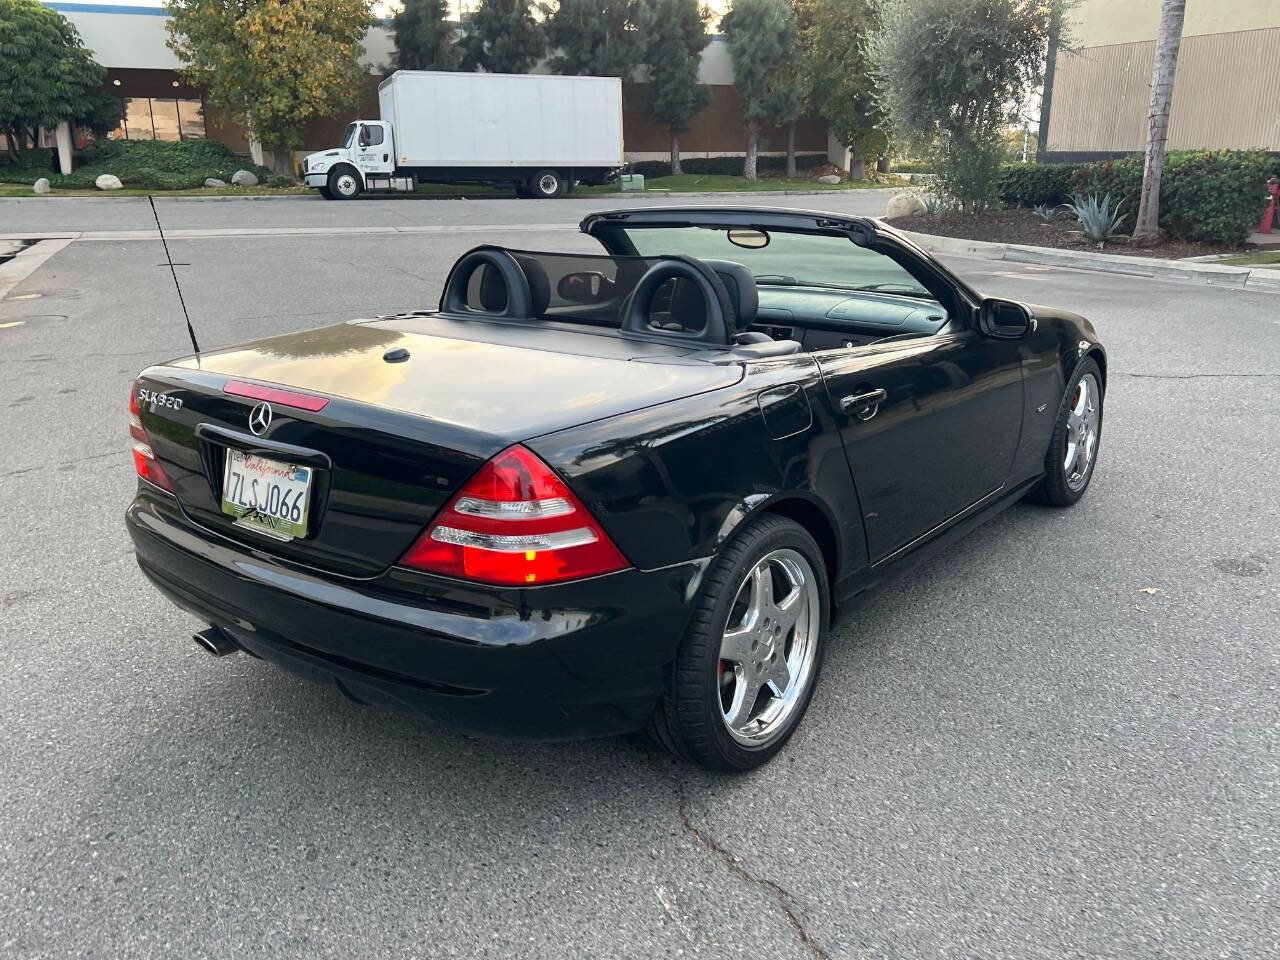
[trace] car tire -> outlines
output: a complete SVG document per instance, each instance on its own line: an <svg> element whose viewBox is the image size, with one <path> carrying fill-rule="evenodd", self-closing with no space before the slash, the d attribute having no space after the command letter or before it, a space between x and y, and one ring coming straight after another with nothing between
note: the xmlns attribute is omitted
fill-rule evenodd
<svg viewBox="0 0 1280 960"><path fill-rule="evenodd" d="M788 741L806 711L822 665L830 602L827 570L820 549L810 534L793 520L765 514L746 524L710 564L674 661L667 667L663 694L645 731L649 740L688 761L712 770L729 772L748 770L766 763ZM769 592L759 585L768 577ZM779 587L787 591L779 600Z"/></svg>
<svg viewBox="0 0 1280 960"><path fill-rule="evenodd" d="M559 197L565 191L565 180L558 171L550 169L539 170L530 180L528 187L531 196L535 198L548 199Z"/></svg>
<svg viewBox="0 0 1280 960"><path fill-rule="evenodd" d="M345 200L355 199L360 195L362 188L358 175L349 167L339 167L329 174L327 182L327 189L334 199Z"/></svg>
<svg viewBox="0 0 1280 960"><path fill-rule="evenodd" d="M1104 394L1102 376L1096 360L1087 358L1078 365L1061 400L1058 416L1045 458L1045 476L1027 495L1028 501L1055 507L1071 506L1080 500L1089 486L1097 461L1102 431Z"/></svg>

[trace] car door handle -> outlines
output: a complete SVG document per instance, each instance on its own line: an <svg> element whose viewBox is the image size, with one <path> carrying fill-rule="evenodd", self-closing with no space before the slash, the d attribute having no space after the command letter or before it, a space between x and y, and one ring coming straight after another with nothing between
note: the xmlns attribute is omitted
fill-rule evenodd
<svg viewBox="0 0 1280 960"><path fill-rule="evenodd" d="M887 391L881 387L873 390L847 396L840 401L841 410L845 412L862 411L870 407L876 407L887 399ZM876 412L873 410L862 419L868 419Z"/></svg>

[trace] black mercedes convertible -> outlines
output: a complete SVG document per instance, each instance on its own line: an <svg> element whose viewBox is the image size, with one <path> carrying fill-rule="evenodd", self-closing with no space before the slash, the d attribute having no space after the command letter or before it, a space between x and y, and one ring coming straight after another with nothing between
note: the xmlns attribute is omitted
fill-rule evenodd
<svg viewBox="0 0 1280 960"><path fill-rule="evenodd" d="M517 738L577 738L639 731L695 764L732 771L763 764L794 732L816 688L833 611L1020 498L1065 508L1084 495L1097 461L1108 364L1092 324L1073 313L982 296L902 235L871 219L792 210L706 207L620 210L587 216L580 229L599 243L598 254L566 254L479 246L458 259L435 309L357 320L182 358L143 370L129 398L138 490L126 517L141 569L163 594L208 625L195 639L215 656L244 651L334 685L356 702L406 705L465 731Z"/></svg>

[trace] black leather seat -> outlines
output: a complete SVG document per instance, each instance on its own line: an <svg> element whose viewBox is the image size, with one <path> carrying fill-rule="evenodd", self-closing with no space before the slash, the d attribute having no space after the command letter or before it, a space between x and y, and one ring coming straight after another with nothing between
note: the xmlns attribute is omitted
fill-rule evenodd
<svg viewBox="0 0 1280 960"><path fill-rule="evenodd" d="M529 286L532 303L533 315L538 318L544 315L550 302L551 294L550 280L544 267L535 258L512 254L524 274Z"/></svg>
<svg viewBox="0 0 1280 960"><path fill-rule="evenodd" d="M729 295L735 314L735 329L729 332L731 337L738 332L745 331L755 322L759 307L758 291L752 271L744 265L730 261L704 259L702 262L713 270L723 283Z"/></svg>

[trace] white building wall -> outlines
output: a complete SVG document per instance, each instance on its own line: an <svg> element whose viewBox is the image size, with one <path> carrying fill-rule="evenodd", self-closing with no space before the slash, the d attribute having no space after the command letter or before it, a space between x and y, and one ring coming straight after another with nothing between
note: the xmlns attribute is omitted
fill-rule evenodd
<svg viewBox="0 0 1280 960"><path fill-rule="evenodd" d="M163 8L130 4L94 4L64 0L42 0L46 5L61 12L79 31L85 44L103 66L120 69L153 69L178 70L182 65L166 44L167 34L165 27L168 18ZM395 48L394 38L387 22L371 28L364 38L361 62L373 72L391 72ZM710 43L701 60L699 75L702 84L731 85L733 81L732 65L727 46L719 36ZM541 64L535 71L542 72L546 69Z"/></svg>

